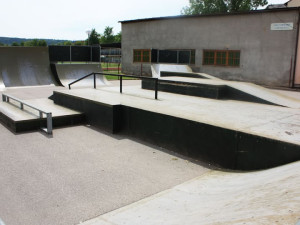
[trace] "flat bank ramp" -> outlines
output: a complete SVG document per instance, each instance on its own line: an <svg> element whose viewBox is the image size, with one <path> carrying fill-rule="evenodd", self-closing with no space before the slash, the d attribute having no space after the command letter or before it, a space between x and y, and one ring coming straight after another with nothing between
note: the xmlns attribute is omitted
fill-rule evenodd
<svg viewBox="0 0 300 225"><path fill-rule="evenodd" d="M184 77L176 76L172 77L171 76L167 77L159 77L160 80L184 83L190 84L194 84L207 85L208 87L215 86L226 86L230 88L228 92L233 93L230 95L236 96L240 96L241 100L245 97L250 98L248 97L253 97L258 100L262 100L269 103L276 105L292 108L300 109L300 99L274 91L270 89L254 84L245 82L231 81L207 79L188 77Z"/></svg>
<svg viewBox="0 0 300 225"><path fill-rule="evenodd" d="M28 86L32 86L57 84L51 72L49 58L48 47L0 47L0 87L4 85L6 87Z"/></svg>
<svg viewBox="0 0 300 225"><path fill-rule="evenodd" d="M102 72L102 69L100 64L55 64L51 66L53 67L54 66L56 71L53 73L56 73L58 78L62 85L67 87L69 83L70 83L80 78L93 72ZM91 76L78 82L72 85L75 86L93 86L93 76ZM109 83L108 82L105 77L101 75L97 75L97 79L96 81L97 85L106 85Z"/></svg>
<svg viewBox="0 0 300 225"><path fill-rule="evenodd" d="M278 105L279 105L291 108L295 108L300 109L300 99L271 90L272 89L265 88L261 86L250 83L242 82L234 82L226 81L227 85L233 88L256 97L272 103Z"/></svg>

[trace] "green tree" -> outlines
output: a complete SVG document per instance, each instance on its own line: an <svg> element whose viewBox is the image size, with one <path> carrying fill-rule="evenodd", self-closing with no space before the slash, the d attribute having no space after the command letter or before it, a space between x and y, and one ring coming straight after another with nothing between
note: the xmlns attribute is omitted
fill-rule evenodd
<svg viewBox="0 0 300 225"><path fill-rule="evenodd" d="M14 42L10 45L13 46L20 46L18 42Z"/></svg>
<svg viewBox="0 0 300 225"><path fill-rule="evenodd" d="M96 31L95 29L92 29L87 41L87 44L92 45L99 44L99 36L100 36Z"/></svg>
<svg viewBox="0 0 300 225"><path fill-rule="evenodd" d="M81 46L85 44L85 42L83 41L75 41L74 45Z"/></svg>
<svg viewBox="0 0 300 225"><path fill-rule="evenodd" d="M37 45L38 46L47 46L47 42L44 40L38 40Z"/></svg>
<svg viewBox="0 0 300 225"><path fill-rule="evenodd" d="M0 42L0 46L6 46L4 44Z"/></svg>
<svg viewBox="0 0 300 225"><path fill-rule="evenodd" d="M101 34L100 43L104 44L107 43L111 43L115 42L115 36L113 34L113 28L108 26L107 27L106 26L103 34L102 36Z"/></svg>
<svg viewBox="0 0 300 225"><path fill-rule="evenodd" d="M183 8L181 12L182 14L187 15L207 14L222 13L230 12L247 11L251 10L256 9L260 6L264 6L268 4L267 0L189 0L189 6Z"/></svg>
<svg viewBox="0 0 300 225"><path fill-rule="evenodd" d="M47 46L47 42L44 40L35 39L28 41L24 42L24 46L30 47L35 46Z"/></svg>
<svg viewBox="0 0 300 225"><path fill-rule="evenodd" d="M63 42L63 45L67 45L68 46L72 45L72 42L70 41L67 41Z"/></svg>
<svg viewBox="0 0 300 225"><path fill-rule="evenodd" d="M122 36L122 32L120 31L116 36L115 34L114 41L115 42L119 42L117 43L121 42Z"/></svg>

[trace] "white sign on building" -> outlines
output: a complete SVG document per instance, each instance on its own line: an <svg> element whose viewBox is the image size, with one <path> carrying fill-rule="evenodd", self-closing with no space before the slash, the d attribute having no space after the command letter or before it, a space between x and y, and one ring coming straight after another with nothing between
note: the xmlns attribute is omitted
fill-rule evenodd
<svg viewBox="0 0 300 225"><path fill-rule="evenodd" d="M291 22L287 22L289 23L272 23L271 26L271 30L293 30L293 23Z"/></svg>

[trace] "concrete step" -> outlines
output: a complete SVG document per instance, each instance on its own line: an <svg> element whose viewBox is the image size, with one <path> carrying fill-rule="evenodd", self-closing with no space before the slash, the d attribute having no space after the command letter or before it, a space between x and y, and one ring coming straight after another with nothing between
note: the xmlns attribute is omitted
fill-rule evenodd
<svg viewBox="0 0 300 225"><path fill-rule="evenodd" d="M33 131L41 128L46 126L46 118L40 118L38 111L24 105L24 110L20 109L20 103L14 100L10 99L10 103L4 102L0 102L0 122L13 132L18 133L28 131ZM83 113L76 111L60 106L54 104L52 100L45 98L39 99L32 99L24 100L24 102L34 106L39 109L44 110L42 111L52 112L52 119L53 127L67 126L72 125L82 124L85 120L85 116Z"/></svg>

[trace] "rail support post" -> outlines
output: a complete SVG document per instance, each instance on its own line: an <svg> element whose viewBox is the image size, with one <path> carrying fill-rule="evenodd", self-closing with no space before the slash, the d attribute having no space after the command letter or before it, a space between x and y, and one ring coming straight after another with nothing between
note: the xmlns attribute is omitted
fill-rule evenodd
<svg viewBox="0 0 300 225"><path fill-rule="evenodd" d="M157 99L158 91L158 79L156 79L155 82L155 99Z"/></svg>
<svg viewBox="0 0 300 225"><path fill-rule="evenodd" d="M93 74L94 80L94 89L96 89L96 74L95 73Z"/></svg>
<svg viewBox="0 0 300 225"><path fill-rule="evenodd" d="M5 102L6 102L6 96L2 94L2 101Z"/></svg>
<svg viewBox="0 0 300 225"><path fill-rule="evenodd" d="M122 76L120 76L120 93L122 93Z"/></svg>
<svg viewBox="0 0 300 225"><path fill-rule="evenodd" d="M52 113L47 113L47 132L48 134L52 134L52 128L53 130L52 123Z"/></svg>

